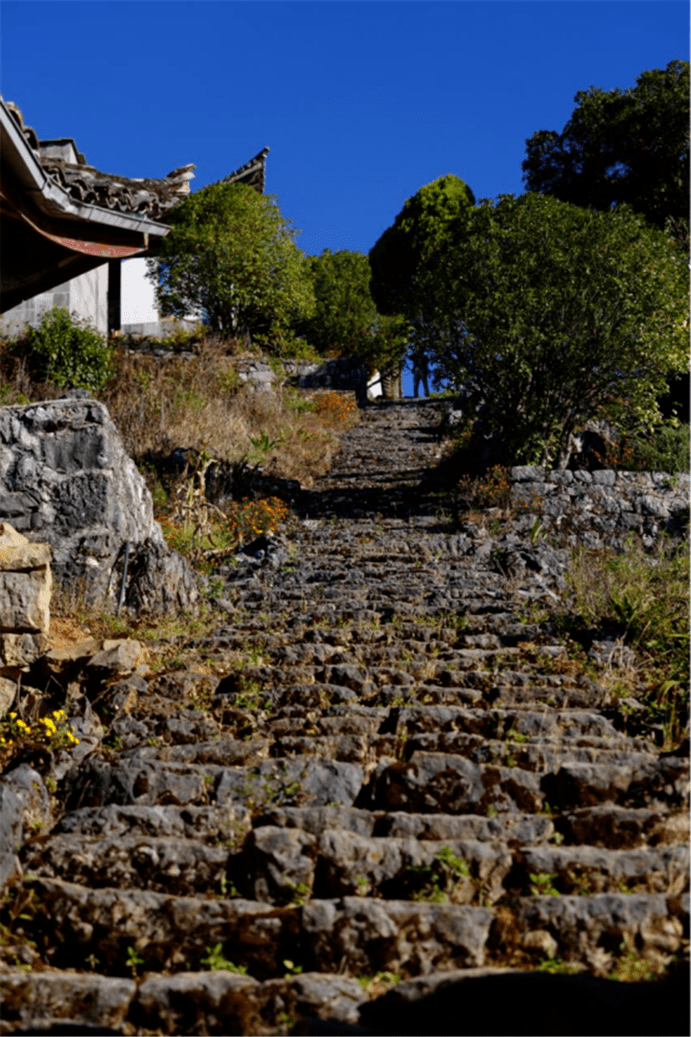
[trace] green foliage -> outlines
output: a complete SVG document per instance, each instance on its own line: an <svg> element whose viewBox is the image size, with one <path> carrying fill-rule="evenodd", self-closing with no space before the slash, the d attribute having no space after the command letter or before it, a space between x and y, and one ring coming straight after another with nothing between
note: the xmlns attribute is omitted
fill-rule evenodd
<svg viewBox="0 0 691 1037"><path fill-rule="evenodd" d="M149 277L155 285L163 311L178 318L195 309L205 311L209 328L228 337L242 333L279 335L293 322L309 315L314 308L314 297L305 258L296 245L297 232L281 213L275 197L261 195L246 184L213 184L193 194L170 213L171 232L160 244L158 254L160 267L150 270Z"/></svg>
<svg viewBox="0 0 691 1037"><path fill-rule="evenodd" d="M321 355L365 356L368 352L377 318L377 311L370 292L370 268L367 256L362 253L343 250L333 253L326 248L320 256L309 257L308 262L312 278L315 298L315 312L302 328L308 340Z"/></svg>
<svg viewBox="0 0 691 1037"><path fill-rule="evenodd" d="M138 953L135 948L129 946L127 950L126 966L131 970L132 977L136 979L139 966L144 965L144 960Z"/></svg>
<svg viewBox="0 0 691 1037"><path fill-rule="evenodd" d="M27 335L27 345L30 360L38 380L47 382L62 388L73 388L97 391L103 388L111 377L113 350L94 329L74 319L65 309L55 307L43 315L39 328L30 328Z"/></svg>
<svg viewBox="0 0 691 1037"><path fill-rule="evenodd" d="M660 229L666 226L679 241L688 241L689 151L689 62L674 60L666 68L642 72L633 88L607 91L593 87L577 93L575 99L577 106L561 133L543 130L536 133L526 142L527 156L523 163L524 180L529 191L536 191L582 206L606 211L625 202Z"/></svg>
<svg viewBox="0 0 691 1037"><path fill-rule="evenodd" d="M210 971L228 971L232 973L243 975L247 975L247 966L237 966L231 961L225 958L223 954L223 946L221 942L211 947L206 947L207 956L201 959L201 965L206 967Z"/></svg>
<svg viewBox="0 0 691 1037"><path fill-rule="evenodd" d="M670 421L656 426L646 435L641 434L632 438L624 437L621 452L623 456L621 462L612 466L639 471L666 472L674 475L690 471L690 428L688 424L674 425Z"/></svg>
<svg viewBox="0 0 691 1037"><path fill-rule="evenodd" d="M529 873L531 894L535 896L544 895L559 896L560 892L553 884L554 879L558 878L557 873L549 873L544 872L540 873Z"/></svg>
<svg viewBox="0 0 691 1037"><path fill-rule="evenodd" d="M452 226L435 268L418 277L432 317L428 346L442 376L468 393L470 406L481 407L484 427L500 443L506 463L550 463L566 457L571 432L591 418L604 415L615 425L635 419L647 427L658 417L657 398L666 390L666 376L687 366L688 274L683 257L667 238L626 207L606 215L532 193L518 198L503 196L496 205L486 202Z"/></svg>
<svg viewBox="0 0 691 1037"><path fill-rule="evenodd" d="M577 974L584 971L584 966L579 963L564 961L561 957L557 956L553 958L548 957L541 960L537 968L537 972L542 972L550 974L561 975L559 974L570 975Z"/></svg>
<svg viewBox="0 0 691 1037"><path fill-rule="evenodd" d="M415 195L408 199L392 225L382 234L369 253L372 274L371 285L372 296L380 312L387 315L404 314L411 320L420 323L424 309L424 296L417 291L418 277L423 267L434 266L434 258L445 240L449 226L466 217L475 202L474 194L465 183L454 175L446 175L420 188Z"/></svg>
<svg viewBox="0 0 691 1037"><path fill-rule="evenodd" d="M429 876L423 888L413 894L413 900L438 903L446 903L461 880L470 877L470 870L466 862L454 854L452 848L444 845L435 855L435 865L410 866L408 872Z"/></svg>

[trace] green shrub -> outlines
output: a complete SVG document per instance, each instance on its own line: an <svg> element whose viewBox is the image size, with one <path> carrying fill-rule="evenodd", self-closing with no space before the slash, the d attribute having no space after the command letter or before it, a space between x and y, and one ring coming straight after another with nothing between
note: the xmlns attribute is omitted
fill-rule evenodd
<svg viewBox="0 0 691 1037"><path fill-rule="evenodd" d="M78 388L97 391L105 387L112 374L113 348L107 345L96 330L76 320L64 309L55 307L43 316L40 326L29 330L27 340L30 361L39 380L64 388Z"/></svg>
<svg viewBox="0 0 691 1037"><path fill-rule="evenodd" d="M630 442L633 453L631 462L624 466L639 471L656 471L672 473L689 472L690 468L690 424L681 424L676 427L669 423L665 423L656 427L648 437L639 437Z"/></svg>

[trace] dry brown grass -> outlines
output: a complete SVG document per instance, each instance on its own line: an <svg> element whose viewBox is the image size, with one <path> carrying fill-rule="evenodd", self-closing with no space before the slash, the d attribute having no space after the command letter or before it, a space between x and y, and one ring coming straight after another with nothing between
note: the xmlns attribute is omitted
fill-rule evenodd
<svg viewBox="0 0 691 1037"><path fill-rule="evenodd" d="M354 420L352 414L346 421L312 412L308 394L283 388L274 393L253 392L241 383L235 372L234 357L226 342L211 338L197 345L197 355L192 360L176 356L164 359L118 351L116 358L116 375L101 396L124 438L126 448L135 461L154 455L165 455L178 446L203 450L219 460L232 461L244 458L253 463L261 463L266 473L297 480L309 487L315 477L327 471L338 444L338 433Z"/></svg>
<svg viewBox="0 0 691 1037"><path fill-rule="evenodd" d="M138 464L166 456L178 446L203 451L224 462L245 459L252 464L261 464L266 474L297 480L307 487L328 469L339 442L339 434L356 419L356 408L325 408L320 414L313 398L320 396L287 388L271 393L253 392L241 382L235 371L235 360L245 352L245 344L212 336L194 342L192 359L173 353L163 358L130 351L124 343L118 343L114 359L114 376L98 396L106 405L122 436L127 451ZM0 345L0 403L11 404L58 397L65 390L32 381L29 366L20 349Z"/></svg>

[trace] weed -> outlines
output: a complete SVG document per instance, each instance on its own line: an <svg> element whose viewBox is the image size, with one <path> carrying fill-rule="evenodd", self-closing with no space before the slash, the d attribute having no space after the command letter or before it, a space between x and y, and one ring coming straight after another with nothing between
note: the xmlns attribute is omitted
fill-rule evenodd
<svg viewBox="0 0 691 1037"><path fill-rule="evenodd" d="M285 979L292 975L300 975L303 971L303 966L295 964L292 960L287 959L283 960L283 965L286 970Z"/></svg>
<svg viewBox="0 0 691 1037"><path fill-rule="evenodd" d="M222 943L219 943L212 947L206 947L207 956L201 959L200 964L205 967L210 971L226 971L237 974L243 975L247 975L248 971L246 966L237 966L231 961L224 957Z"/></svg>
<svg viewBox="0 0 691 1037"><path fill-rule="evenodd" d="M409 867L408 871L430 876L421 890L416 891L413 895L413 900L438 903L446 903L462 879L470 876L470 870L467 864L453 853L452 847L444 846L435 854L435 865L413 866Z"/></svg>
<svg viewBox="0 0 691 1037"><path fill-rule="evenodd" d="M125 964L131 970L132 978L136 980L139 966L144 965L144 960L137 952L134 947L127 947L127 956Z"/></svg>
<svg viewBox="0 0 691 1037"><path fill-rule="evenodd" d="M625 936L619 948L622 954L617 960L608 978L622 982L649 982L657 979L664 970L664 966L652 962L636 953L630 937Z"/></svg>
<svg viewBox="0 0 691 1037"><path fill-rule="evenodd" d="M384 993L393 986L401 982L401 974L389 971L381 971L372 976L358 976L357 981L369 996L378 996Z"/></svg>
<svg viewBox="0 0 691 1037"><path fill-rule="evenodd" d="M635 670L628 680L625 675L610 675L610 683L630 695L631 678L646 689L635 696L644 702L648 724L662 724L666 749L676 748L684 738L689 723L689 654L691 635L688 622L689 604L689 542L676 546L662 542L651 555L630 541L625 552L618 555L580 549L574 552L567 575L570 608L555 611L554 618L558 629L579 641L587 641L593 629L623 631L621 638L635 653Z"/></svg>
<svg viewBox="0 0 691 1037"><path fill-rule="evenodd" d="M578 963L568 962L564 961L561 957L557 956L553 958L542 958L537 968L537 971L557 975L570 975L579 973L584 971L584 966Z"/></svg>
<svg viewBox="0 0 691 1037"><path fill-rule="evenodd" d="M560 891L554 887L553 880L558 877L558 873L530 873L530 891L533 896L547 895L552 896L561 896Z"/></svg>

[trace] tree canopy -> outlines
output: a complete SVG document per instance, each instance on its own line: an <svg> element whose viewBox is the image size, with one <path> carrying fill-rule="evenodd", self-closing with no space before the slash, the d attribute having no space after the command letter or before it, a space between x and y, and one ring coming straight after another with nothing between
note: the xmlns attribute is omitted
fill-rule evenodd
<svg viewBox="0 0 691 1037"><path fill-rule="evenodd" d="M301 325L301 330L320 354L359 356L365 354L370 344L378 315L370 290L370 268L366 254L352 251L340 251L333 253L326 248L320 256L310 256L307 261L312 280L315 299L314 314Z"/></svg>
<svg viewBox="0 0 691 1037"><path fill-rule="evenodd" d="M507 462L521 463L565 461L571 431L599 414L620 423L627 414L651 423L657 415L657 398L665 388L665 376L687 365L688 281L685 260L665 234L651 227L627 206L604 214L533 193L520 197L502 196L496 205L487 201L451 227L436 267L418 278L418 290L425 293L432 318L430 344L432 363L453 386L464 387L487 429L501 445Z"/></svg>
<svg viewBox="0 0 691 1037"><path fill-rule="evenodd" d="M296 245L297 232L281 213L275 197L262 195L246 184L213 184L193 194L170 212L168 221L173 229L158 247L158 267L149 275L156 286L159 300L165 313L181 318L194 309L204 311L210 330L230 336L245 332L265 334L310 314L314 306L313 290L305 258Z"/></svg>
<svg viewBox="0 0 691 1037"><path fill-rule="evenodd" d="M421 187L416 194L407 200L392 225L382 234L369 253L372 296L379 311L387 315L404 314L411 322L421 322L425 301L416 290L418 275L424 267L432 265L451 223L457 221L470 211L476 200L471 190L459 177L449 174Z"/></svg>
<svg viewBox="0 0 691 1037"><path fill-rule="evenodd" d="M526 141L527 156L522 165L525 185L529 191L551 195L563 201L606 211L617 205L628 204L658 228L668 227L677 238L688 238L689 172L689 62L676 60L669 63L666 68L643 72L632 89L605 91L593 86L576 94L575 101L577 106L562 131L540 130Z"/></svg>
<svg viewBox="0 0 691 1037"><path fill-rule="evenodd" d="M309 257L308 262L313 281L315 308L312 317L298 325L298 330L316 350L324 355L341 355L359 359L371 370L377 369L386 374L394 371L401 363L407 350L409 335L409 322L401 315L384 315L378 312L370 291L371 272L368 257L363 253L348 251L331 252L326 248L320 256Z"/></svg>

